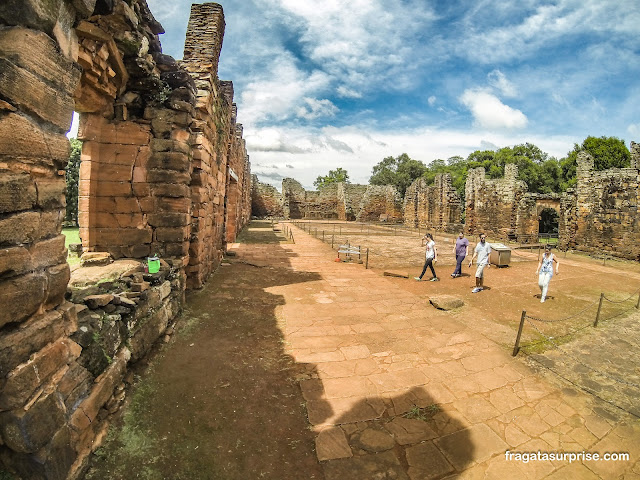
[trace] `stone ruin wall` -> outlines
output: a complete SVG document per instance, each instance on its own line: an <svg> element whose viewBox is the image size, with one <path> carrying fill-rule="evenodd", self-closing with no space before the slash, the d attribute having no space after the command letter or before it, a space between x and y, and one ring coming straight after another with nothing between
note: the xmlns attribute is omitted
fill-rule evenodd
<svg viewBox="0 0 640 480"><path fill-rule="evenodd" d="M640 186L639 170L640 162L640 145L631 141L631 167L601 171L594 171L594 160L587 152L581 152L578 156L576 188L566 191L562 198L562 210L560 222L560 248L569 248L596 254L608 254L629 259L640 260L640 248L639 244L640 234L639 204Z"/></svg>
<svg viewBox="0 0 640 480"><path fill-rule="evenodd" d="M462 218L462 203L451 183L451 178L449 174L440 174L435 177L433 185L427 186L424 178L416 179L408 188L405 194L403 209L404 213L404 224L413 227L423 227L437 231L456 233L463 229Z"/></svg>
<svg viewBox="0 0 640 480"><path fill-rule="evenodd" d="M470 236L485 233L490 237L501 239L505 239L516 233L518 214L518 206L525 193L527 188L524 182L517 180L518 170L516 164L506 164L504 178L488 180L485 175L485 171L482 167L469 170L465 187L465 233Z"/></svg>
<svg viewBox="0 0 640 480"><path fill-rule="evenodd" d="M255 174L253 175L252 182L252 216L259 218L273 217L277 218L284 217L283 204L283 197L274 186L260 182Z"/></svg>
<svg viewBox="0 0 640 480"><path fill-rule="evenodd" d="M282 194L278 193L274 187L263 184L254 184L252 202L255 208L253 215L259 217L277 217L282 216L288 219L328 219L370 221L379 221L382 217L388 221L402 221L402 202L395 188L390 186L378 186L337 183L325 186L316 191L307 191L300 183L293 179L285 178L282 184Z"/></svg>
<svg viewBox="0 0 640 480"><path fill-rule="evenodd" d="M540 217L544 209L554 209L558 214L559 248L574 249L592 253L603 253L631 259L640 259L638 212L640 145L631 141L631 168L595 172L592 158L585 152L579 154L576 186L562 194L539 194L527 192L527 184L517 179L518 171L515 164L506 165L504 178L487 179L483 168L469 170L465 190L465 223L460 223L463 212L461 203L448 175L437 175L433 185L427 186L423 179L417 179L406 191L403 207L399 207L396 194L381 187L345 184L339 184L337 190L329 189L330 195L337 194L337 201L317 192L307 192L296 180L288 179L283 182L283 194L281 198L274 188L268 195L271 215L279 215L281 205L284 218L337 218L343 220L378 221L382 215L390 220L400 220L412 227L418 226L453 233L463 229L469 236L484 232L493 239L506 241L515 239L522 243L537 242Z"/></svg>
<svg viewBox="0 0 640 480"><path fill-rule="evenodd" d="M352 221L356 219L360 210L360 206L369 186L364 185L360 185L341 183L338 186L338 219L346 221Z"/></svg>
<svg viewBox="0 0 640 480"><path fill-rule="evenodd" d="M290 219L300 219L304 218L305 211L306 191L300 183L291 178L285 178L282 183L282 187L283 213L285 218Z"/></svg>
<svg viewBox="0 0 640 480"><path fill-rule="evenodd" d="M394 223L401 222L403 214L402 209L402 200L395 187L389 185L384 186L368 185L359 206L356 216L356 221L386 221Z"/></svg>
<svg viewBox="0 0 640 480"><path fill-rule="evenodd" d="M539 223L542 210L549 208L555 210L558 215L559 232L560 230L560 212L562 211L560 194L545 194L525 193L518 204L517 209L517 215L514 233L519 242L526 243L537 242L540 227Z"/></svg>
<svg viewBox="0 0 640 480"><path fill-rule="evenodd" d="M25 478L64 479L81 475L89 453L99 445L108 417L124 398L123 381L129 362L142 358L183 307L185 286L199 287L218 263L227 242L231 242L250 216L250 165L232 101L232 85L217 80L217 63L225 25L220 5L206 4L193 7L183 62L162 54L158 34L163 32L143 0L11 0L0 5L0 205L0 404L0 458L5 466ZM79 206L82 240L85 251L107 251L115 257L141 258L158 252L164 260L160 276L148 277L140 270L131 270L118 292L90 291L65 301L70 275L61 227L64 214L64 168L70 151L66 136L74 109L82 114L79 138L83 141ZM97 366L91 362L105 353L113 360ZM98 344L92 331L110 342Z"/></svg>

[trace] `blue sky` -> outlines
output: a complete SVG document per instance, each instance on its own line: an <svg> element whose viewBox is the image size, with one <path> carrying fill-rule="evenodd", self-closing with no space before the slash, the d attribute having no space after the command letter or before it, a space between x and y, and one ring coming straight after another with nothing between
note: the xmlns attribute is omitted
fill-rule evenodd
<svg viewBox="0 0 640 480"><path fill-rule="evenodd" d="M283 177L293 177L310 189L316 177L338 167L346 168L353 183L367 183L373 166L387 156L396 156L405 152L424 163L456 155L465 156L477 149L494 149L530 141L558 159L591 134L640 141L640 3L636 0L566 0L544 1L518 0L323 0L230 0L221 2L225 13L226 29L219 69L219 78L233 81L239 121L243 126L253 170L261 181L280 186ZM164 53L181 59L191 0L147 0L151 10L167 31L161 38Z"/></svg>

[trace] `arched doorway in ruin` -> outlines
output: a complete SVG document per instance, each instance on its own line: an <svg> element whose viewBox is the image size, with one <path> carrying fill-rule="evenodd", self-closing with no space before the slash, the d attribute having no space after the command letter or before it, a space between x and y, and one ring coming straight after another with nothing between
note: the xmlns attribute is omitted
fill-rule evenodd
<svg viewBox="0 0 640 480"><path fill-rule="evenodd" d="M539 213L538 218L539 226L538 230L539 234L548 234L553 236L558 234L559 220L559 214L555 209L546 207L542 209Z"/></svg>
<svg viewBox="0 0 640 480"><path fill-rule="evenodd" d="M538 233L546 235L557 236L559 229L560 207L560 199L555 196L547 195L547 196L536 198L536 210L538 222Z"/></svg>

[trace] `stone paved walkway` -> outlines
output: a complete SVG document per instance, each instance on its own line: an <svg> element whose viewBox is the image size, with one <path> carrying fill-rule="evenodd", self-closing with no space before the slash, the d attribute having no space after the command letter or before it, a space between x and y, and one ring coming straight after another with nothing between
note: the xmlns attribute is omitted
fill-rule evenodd
<svg viewBox="0 0 640 480"><path fill-rule="evenodd" d="M336 263L329 246L294 228L296 243L279 245L286 253L286 263L280 255L271 259L268 248L255 249L255 245L234 245L239 260L259 265L289 265L296 271L317 273L319 280L271 287L270 293L281 295L285 302L276 308L287 349L297 362L308 366L299 379L310 422L317 433L316 450L327 480L344 479L518 478L535 479L640 478L640 425L636 419L587 394L531 368L505 350L473 329L473 307L467 306L468 315L453 315L434 309L424 298L397 288L393 283L357 264ZM630 461L532 461L528 463L506 459L505 451L518 452L629 452Z"/></svg>

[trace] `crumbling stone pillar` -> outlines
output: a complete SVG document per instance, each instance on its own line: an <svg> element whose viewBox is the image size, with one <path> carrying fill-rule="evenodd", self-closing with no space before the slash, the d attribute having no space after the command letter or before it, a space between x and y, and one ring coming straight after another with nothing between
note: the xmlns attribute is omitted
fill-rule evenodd
<svg viewBox="0 0 640 480"><path fill-rule="evenodd" d="M272 217L284 217L283 206L283 201L282 196L274 186L262 183L258 180L257 176L253 175L252 182L252 195L251 199L252 203L252 215L259 218Z"/></svg>
<svg viewBox="0 0 640 480"><path fill-rule="evenodd" d="M233 103L233 86L231 82L220 82L217 77L218 62L221 49L225 25L222 6L212 3L192 5L185 45L184 58L180 63L189 74L197 90L195 118L191 126L191 143L193 147L193 169L191 173L191 232L187 271L189 288L199 288L219 264L228 241L234 241L237 233L250 217L250 194L240 190L250 185L250 168L242 135L241 125L236 125L236 109Z"/></svg>
<svg viewBox="0 0 640 480"><path fill-rule="evenodd" d="M640 167L640 144L639 144L631 140L630 145L630 153L631 161L630 168L638 170Z"/></svg>
<svg viewBox="0 0 640 480"><path fill-rule="evenodd" d="M516 232L517 224L518 204L527 189L524 182L517 180L517 164L506 164L504 177L500 179L490 180L485 179L485 172L483 167L469 170L465 187L465 229L467 234L472 235L484 232L489 236L505 239L510 235Z"/></svg>
<svg viewBox="0 0 640 480"><path fill-rule="evenodd" d="M300 183L293 179L289 178L284 178L282 184L283 208L285 218L292 219L300 219L305 218L305 214L306 210L305 205L305 200L306 192Z"/></svg>

